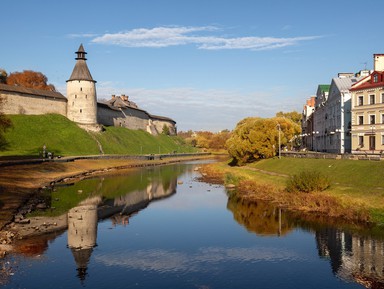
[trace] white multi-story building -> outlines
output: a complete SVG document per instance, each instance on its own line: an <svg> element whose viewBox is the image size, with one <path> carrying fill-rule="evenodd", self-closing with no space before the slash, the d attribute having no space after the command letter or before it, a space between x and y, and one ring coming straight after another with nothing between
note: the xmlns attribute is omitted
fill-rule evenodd
<svg viewBox="0 0 384 289"><path fill-rule="evenodd" d="M326 109L325 107L327 103L330 85L320 84L322 85L318 85L315 102L315 110L313 116L313 131L311 132L311 136L313 144L311 150L316 151L325 151L326 144L325 139L325 135L327 130L325 125L326 113Z"/></svg>
<svg viewBox="0 0 384 289"><path fill-rule="evenodd" d="M339 74L337 78L333 78L330 86L327 104L325 107L325 126L326 130L325 137L325 144L324 151L332 153L342 154L351 152L351 94L350 90L351 86L359 80L359 78L350 73Z"/></svg>

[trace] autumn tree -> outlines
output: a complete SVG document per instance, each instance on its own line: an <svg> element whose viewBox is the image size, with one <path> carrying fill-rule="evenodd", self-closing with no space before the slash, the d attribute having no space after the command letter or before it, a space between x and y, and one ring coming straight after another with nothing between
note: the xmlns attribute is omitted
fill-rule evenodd
<svg viewBox="0 0 384 289"><path fill-rule="evenodd" d="M233 164L238 165L243 165L247 163L253 162L263 158L269 158L274 157L279 149L279 133L280 135L280 143L281 149L288 145L291 140L300 132L300 126L289 119L284 117L267 118L251 117L242 120L237 125L235 129L232 133L226 144L228 152L233 159ZM279 131L279 125L280 127L280 134Z"/></svg>
<svg viewBox="0 0 384 289"><path fill-rule="evenodd" d="M30 88L43 90L56 91L55 87L51 84L47 84L48 80L46 76L40 72L36 72L31 70L25 70L22 72L14 72L9 74L6 81L8 85L20 86Z"/></svg>

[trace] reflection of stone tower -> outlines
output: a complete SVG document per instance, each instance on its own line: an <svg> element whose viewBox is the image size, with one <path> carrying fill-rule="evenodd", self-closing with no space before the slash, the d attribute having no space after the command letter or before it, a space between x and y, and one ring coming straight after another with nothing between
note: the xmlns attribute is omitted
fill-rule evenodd
<svg viewBox="0 0 384 289"><path fill-rule="evenodd" d="M94 130L99 130L99 126L97 124L97 102L95 81L92 77L87 65L85 56L86 54L82 44L76 53L77 55L76 59L77 61L70 77L67 81L67 118L77 123L85 129Z"/></svg>
<svg viewBox="0 0 384 289"><path fill-rule="evenodd" d="M97 205L83 205L71 209L68 213L68 246L71 250L78 268L78 277L82 280L84 280L86 276L86 272L93 248L96 244L97 232Z"/></svg>

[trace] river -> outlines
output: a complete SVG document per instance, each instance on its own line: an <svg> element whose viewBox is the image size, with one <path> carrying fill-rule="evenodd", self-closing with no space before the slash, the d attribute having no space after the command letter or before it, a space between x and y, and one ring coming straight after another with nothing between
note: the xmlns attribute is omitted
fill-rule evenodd
<svg viewBox="0 0 384 289"><path fill-rule="evenodd" d="M181 288L185 289L248 288L384 288L384 240L372 232L361 234L335 226L318 225L291 218L286 212L262 202L252 203L240 202L229 198L224 186L205 183L199 180L200 173L195 169L201 165L202 161L140 169L122 175L98 177L63 186L56 187L45 195L52 209L40 212L53 220L64 213L67 219L67 229L28 240L20 240L16 245L17 251L0 260L2 288Z"/></svg>

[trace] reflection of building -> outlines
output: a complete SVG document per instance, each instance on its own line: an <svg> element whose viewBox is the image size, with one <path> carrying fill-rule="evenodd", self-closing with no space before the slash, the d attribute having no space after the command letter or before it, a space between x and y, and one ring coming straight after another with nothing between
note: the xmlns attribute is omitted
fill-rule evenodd
<svg viewBox="0 0 384 289"><path fill-rule="evenodd" d="M87 199L79 204L79 206L72 208L68 213L68 246L71 250L77 265L78 277L83 281L86 276L86 271L93 249L96 245L97 231L97 224L98 220L97 215L97 206L101 200L100 196L92 199Z"/></svg>
<svg viewBox="0 0 384 289"><path fill-rule="evenodd" d="M384 288L384 240L376 240L369 237L354 236L336 229L328 229L321 231L316 231L316 238L320 256L330 258L333 273L344 280L353 281L363 285L368 288Z"/></svg>
<svg viewBox="0 0 384 289"><path fill-rule="evenodd" d="M138 190L132 191L124 195L117 197L114 199L106 200L103 202L103 206L99 209L98 215L100 219L106 218L116 214L124 215L128 215L132 213L140 210L146 207L150 202L150 201L159 199L170 196L176 192L177 180L176 178L172 178L167 185L161 180L154 180L148 184L147 188L142 190ZM125 218L122 223L126 222Z"/></svg>

